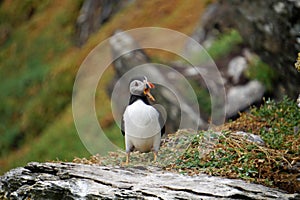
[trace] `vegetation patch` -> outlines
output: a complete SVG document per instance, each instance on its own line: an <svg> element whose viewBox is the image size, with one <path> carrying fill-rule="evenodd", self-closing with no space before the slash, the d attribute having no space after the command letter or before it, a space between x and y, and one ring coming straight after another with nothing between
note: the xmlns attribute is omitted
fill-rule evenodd
<svg viewBox="0 0 300 200"><path fill-rule="evenodd" d="M11 26L9 34L2 44L0 54L0 78L2 81L0 87L0 110L1 114L0 118L2 125L0 127L0 134L3 140L0 140L0 159L5 158L10 151L18 149L33 137L39 136L43 129L51 123L55 118L65 107L69 103L73 84L72 72L57 76L55 81L50 77L52 70L59 66L63 56L68 49L72 47L72 40L71 36L74 31L74 27L71 23L75 23L79 7L77 3L65 8L62 5L60 9L55 9L54 13L48 13L55 4L55 2L43 2L30 0L19 2L5 1L0 7L0 16L5 16L6 22L0 21L0 30L2 26ZM62 21L51 20L58 16L63 16L69 23L64 25ZM71 10L66 14L65 9Z"/></svg>
<svg viewBox="0 0 300 200"><path fill-rule="evenodd" d="M209 58L208 55L214 60L218 60L227 56L231 53L235 51L243 41L242 38L237 30L233 29L231 29L219 35L218 36L218 37L213 40L211 44L206 48L206 52L202 51L200 53L198 52L192 55L192 60L196 63L204 63L208 61L207 59Z"/></svg>
<svg viewBox="0 0 300 200"><path fill-rule="evenodd" d="M257 56L252 56L254 57L250 60L249 67L246 72L245 75L250 79L255 79L263 83L267 90L267 91L271 92L274 88L274 84L278 76L275 70L270 67L269 65L264 62Z"/></svg>
<svg viewBox="0 0 300 200"><path fill-rule="evenodd" d="M222 57L227 55L235 49L238 45L242 43L242 38L239 33L239 32L233 29L225 33L220 35L219 38L216 39L207 50L210 56L214 59L218 59Z"/></svg>
<svg viewBox="0 0 300 200"><path fill-rule="evenodd" d="M182 156L174 163L166 168L170 170L175 170L192 175L203 172L211 175L215 175L233 178L240 178L252 182L274 187L278 187L289 192L300 192L299 182L297 178L300 174L300 159L299 155L300 151L299 127L300 123L300 113L295 101L285 97L282 101L277 103L270 100L266 101L264 105L259 108L253 108L250 113L242 114L240 118L219 128L223 132L202 132L195 136L190 145ZM249 140L242 135L235 134L235 132L241 130L258 135L266 142L264 146ZM211 138L219 138L213 140Z"/></svg>

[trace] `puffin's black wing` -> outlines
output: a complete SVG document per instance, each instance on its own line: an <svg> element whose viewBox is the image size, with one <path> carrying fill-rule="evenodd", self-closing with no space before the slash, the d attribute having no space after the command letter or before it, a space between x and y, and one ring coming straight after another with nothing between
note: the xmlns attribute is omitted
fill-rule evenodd
<svg viewBox="0 0 300 200"><path fill-rule="evenodd" d="M121 132L124 137L125 135L125 129L123 116L122 115L121 124Z"/></svg>
<svg viewBox="0 0 300 200"><path fill-rule="evenodd" d="M154 107L158 113L159 115L159 119L158 117L160 127L161 129L161 137L164 133L165 135L165 130L166 116L162 114L165 112L159 107L154 106Z"/></svg>
<svg viewBox="0 0 300 200"><path fill-rule="evenodd" d="M165 133L165 126L164 124L161 130L161 135L162 137Z"/></svg>
<svg viewBox="0 0 300 200"><path fill-rule="evenodd" d="M165 135L165 120L162 115L160 111L157 109L156 109L159 113L159 122L161 129L161 137L164 133Z"/></svg>

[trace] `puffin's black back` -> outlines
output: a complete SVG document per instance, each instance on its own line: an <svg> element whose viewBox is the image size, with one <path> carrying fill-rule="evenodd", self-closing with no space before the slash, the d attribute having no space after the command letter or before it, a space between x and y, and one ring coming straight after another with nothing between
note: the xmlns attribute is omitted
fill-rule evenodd
<svg viewBox="0 0 300 200"><path fill-rule="evenodd" d="M146 105L150 105L150 103L146 96L131 95L129 100L129 104L127 105L130 105L134 103L134 102L138 100L142 100Z"/></svg>

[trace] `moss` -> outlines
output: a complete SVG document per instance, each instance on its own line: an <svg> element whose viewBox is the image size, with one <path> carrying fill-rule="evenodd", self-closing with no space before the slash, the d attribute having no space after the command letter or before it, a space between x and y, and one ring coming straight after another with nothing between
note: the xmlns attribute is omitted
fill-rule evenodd
<svg viewBox="0 0 300 200"><path fill-rule="evenodd" d="M278 77L278 75L274 69L270 66L261 60L259 57L255 56L250 61L250 62L249 66L246 71L245 74L247 78L254 80L254 79L260 81L266 88L268 92L273 92L274 87L274 83L275 83Z"/></svg>
<svg viewBox="0 0 300 200"><path fill-rule="evenodd" d="M233 29L219 36L219 38L217 38L207 50L210 56L214 59L218 59L222 57L227 55L235 49L238 45L242 43L242 39L238 31L237 31Z"/></svg>

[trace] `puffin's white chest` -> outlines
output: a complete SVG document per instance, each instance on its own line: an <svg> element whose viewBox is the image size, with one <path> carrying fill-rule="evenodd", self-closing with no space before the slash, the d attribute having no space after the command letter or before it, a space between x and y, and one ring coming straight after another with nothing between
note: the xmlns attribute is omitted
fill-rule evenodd
<svg viewBox="0 0 300 200"><path fill-rule="evenodd" d="M161 134L160 133L159 114L156 109L151 106L147 105L142 101L141 100L137 100L137 101L127 107L124 113L124 117L125 135L138 138L144 138L144 139L152 137L157 134Z"/></svg>

